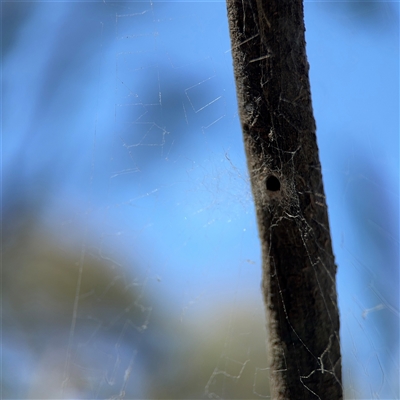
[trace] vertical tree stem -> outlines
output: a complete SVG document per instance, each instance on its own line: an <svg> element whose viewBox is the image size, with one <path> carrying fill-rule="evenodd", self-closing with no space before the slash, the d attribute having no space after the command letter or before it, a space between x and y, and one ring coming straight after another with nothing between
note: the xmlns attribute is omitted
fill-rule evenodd
<svg viewBox="0 0 400 400"><path fill-rule="evenodd" d="M342 399L339 327L336 287L336 267L332 250L329 225L316 138L305 47L303 5L301 0L227 0L228 15L238 100L249 171L256 208L263 258L263 287L268 329L268 347L271 371L270 382L272 399Z"/></svg>

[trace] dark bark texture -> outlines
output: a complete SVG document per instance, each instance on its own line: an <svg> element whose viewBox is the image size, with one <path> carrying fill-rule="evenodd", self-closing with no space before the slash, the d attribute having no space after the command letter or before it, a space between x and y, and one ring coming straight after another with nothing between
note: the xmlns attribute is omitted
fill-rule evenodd
<svg viewBox="0 0 400 400"><path fill-rule="evenodd" d="M342 399L340 341L336 286L336 267L333 254L313 115L305 45L303 5L301 0L227 0L233 59L240 115L253 194L255 202L263 256L263 291L266 308L268 335L268 350L271 370L270 383L272 399Z"/></svg>

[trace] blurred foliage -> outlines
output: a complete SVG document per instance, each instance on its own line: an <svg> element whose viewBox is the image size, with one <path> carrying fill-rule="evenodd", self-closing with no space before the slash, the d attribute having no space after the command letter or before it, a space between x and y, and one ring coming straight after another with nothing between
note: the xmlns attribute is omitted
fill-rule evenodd
<svg viewBox="0 0 400 400"><path fill-rule="evenodd" d="M258 398L268 396L268 375L265 342L265 321L262 312L248 312L261 307L243 303L233 313L231 305L219 304L198 317L196 324L183 323L172 317L165 298L146 289L142 265L133 259L129 270L99 255L99 251L91 243L92 231L74 225L62 231L74 238L73 243L43 226L42 213L65 180L64 164L76 169L76 145L69 154L60 139L60 132L47 131L56 142L48 154L38 153L37 164L26 164L27 152L31 152L35 143L29 129L4 179L3 190L9 198L3 203L2 292L3 333L2 351L3 365L2 398L60 398L63 386L65 398L218 398ZM146 121L157 121L168 134L166 145L196 145L195 138L188 135L180 107L186 86L180 72L170 70L162 79L169 84L162 90L165 102L163 114L155 107L147 109ZM32 3L4 2L2 6L2 51L3 59L9 54L27 22L39 5ZM347 2L344 6L359 24L381 28L391 7L389 3ZM377 230L366 227L364 216L379 212L382 199L377 200L364 188L352 205L352 212L370 243L378 245ZM148 151L138 150L134 155L140 167L149 166L159 169L160 150L149 147ZM77 42L78 33L64 31L73 38L60 45L63 57L59 63L77 52L77 44L83 46L87 37ZM388 273L397 274L391 268L392 255L382 244L382 258ZM47 87L55 87L58 78L54 64L49 64ZM49 95L43 101L45 110L55 99ZM137 142L141 139L130 133L126 141ZM67 153L68 163L59 163L59 158ZM109 16L108 12L93 19L97 22ZM399 338L389 336L384 339L389 343ZM356 213L362 204L367 209ZM148 83L143 79L143 92ZM83 86L85 75L77 87ZM382 293L386 290L382 285L378 290ZM339 9L336 2L331 8ZM82 64L74 66L81 70Z"/></svg>
<svg viewBox="0 0 400 400"><path fill-rule="evenodd" d="M268 384L264 321L263 315L249 313L255 306L245 304L233 313L219 304L211 313L200 317L195 326L173 320L163 305L163 299L144 295L144 286L119 266L97 257L82 237L82 248L78 249L56 240L32 217L22 213L26 218L15 225L18 229L6 229L8 234L3 243L3 343L4 349L3 396L9 398L88 398L204 398L222 395L227 398L259 398L255 393L268 394ZM75 233L79 239L79 229Z"/></svg>
<svg viewBox="0 0 400 400"><path fill-rule="evenodd" d="M79 252L56 241L32 219L24 224L20 222L13 236L5 238L3 249L3 294L4 324L3 341L11 355L3 374L3 395L10 398L52 398L60 396L64 373L68 376L65 393L72 391L85 392L92 388L93 380L114 382L117 372L113 369L124 368L125 356L121 354L120 347L134 345L141 333L146 329L152 307L146 307L141 296L140 286L116 265L111 265L93 254L84 247ZM29 394L20 392L23 387L20 366L28 362L31 367L26 388ZM144 341L141 348L151 353L150 345Z"/></svg>

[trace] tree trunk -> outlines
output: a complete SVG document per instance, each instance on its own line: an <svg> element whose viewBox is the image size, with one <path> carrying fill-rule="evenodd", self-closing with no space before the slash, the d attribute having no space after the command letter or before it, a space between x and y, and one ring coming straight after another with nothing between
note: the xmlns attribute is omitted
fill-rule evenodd
<svg viewBox="0 0 400 400"><path fill-rule="evenodd" d="M228 15L238 100L249 171L256 208L263 258L263 293L266 307L271 395L273 399L342 399L339 327L335 274L336 268L333 254L316 137L305 48L303 5L301 0L227 0Z"/></svg>

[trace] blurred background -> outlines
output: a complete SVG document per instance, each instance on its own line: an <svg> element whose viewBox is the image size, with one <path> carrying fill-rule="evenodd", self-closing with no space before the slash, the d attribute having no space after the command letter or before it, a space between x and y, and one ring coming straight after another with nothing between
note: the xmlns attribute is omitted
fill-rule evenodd
<svg viewBox="0 0 400 400"><path fill-rule="evenodd" d="M261 274L260 247L237 109L225 2L160 2L151 0L118 2L2 2L2 397L11 399L182 398L269 399L265 320L260 286ZM395 2L317 2L305 2L306 34L314 110L335 255L337 262L345 398L350 399L399 399L399 4Z"/></svg>

